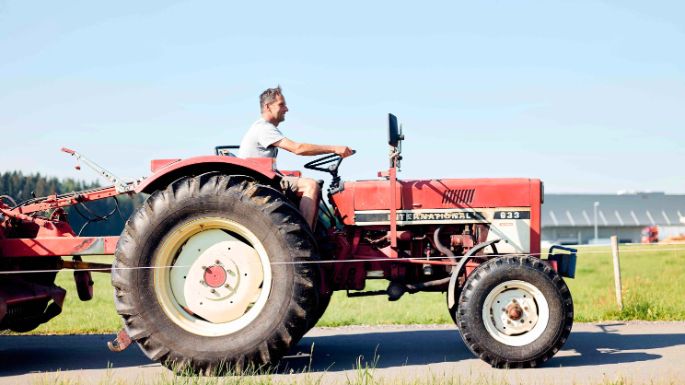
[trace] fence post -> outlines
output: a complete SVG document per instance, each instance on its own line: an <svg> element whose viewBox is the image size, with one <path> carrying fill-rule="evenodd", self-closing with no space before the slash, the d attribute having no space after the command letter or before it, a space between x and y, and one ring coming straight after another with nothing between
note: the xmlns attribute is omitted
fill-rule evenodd
<svg viewBox="0 0 685 385"><path fill-rule="evenodd" d="M611 238L611 247L613 258L614 275L615 283L616 299L620 310L623 310L622 293L621 274L620 269L619 250L618 243L618 239L616 235L612 235Z"/></svg>

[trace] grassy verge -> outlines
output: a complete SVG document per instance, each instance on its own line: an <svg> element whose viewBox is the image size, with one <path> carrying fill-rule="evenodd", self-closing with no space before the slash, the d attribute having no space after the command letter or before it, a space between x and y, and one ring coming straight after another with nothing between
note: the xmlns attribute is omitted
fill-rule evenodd
<svg viewBox="0 0 685 385"><path fill-rule="evenodd" d="M84 302L79 300L74 283L73 272L63 271L58 273L56 281L57 285L67 290L67 294L62 313L47 323L42 325L32 332L32 334L63 334L112 333L117 331L122 325L113 303L113 290L111 284L110 274L97 272L91 273L94 283L94 299ZM109 256L104 257L92 257L86 259L93 262L111 263L113 258Z"/></svg>
<svg viewBox="0 0 685 385"><path fill-rule="evenodd" d="M621 263L623 282L624 309L619 311L615 301L613 270L611 255L608 247L584 247L579 250L576 277L567 281L573 295L576 312L575 320L579 322L610 320L685 320L685 301L682 294L685 290L685 245L621 245ZM422 293L405 296L396 302L388 302L386 297L347 298L344 292L336 292L330 306L318 326L335 326L359 324L373 325L386 324L429 324L452 323L446 308L445 293ZM112 333L120 327L120 321L114 309L108 274L94 273L96 298L88 302L78 301L71 272L60 272L58 276L57 283L68 291L64 312L49 323L41 326L34 333L46 334L57 333ZM372 281L367 285L369 290L384 289L387 281Z"/></svg>
<svg viewBox="0 0 685 385"><path fill-rule="evenodd" d="M269 385L280 384L303 385L339 384L352 385L498 385L529 384L530 380L513 380L507 373L479 374L429 373L423 377L391 376L380 374L374 367L358 364L357 367L343 374L322 372L318 373L308 372L302 372L286 374L269 374L247 373L236 375L226 375L222 377L204 377L183 374L177 375L170 373L152 377L140 377L135 380L118 378L110 372L98 381L98 385L232 385L236 384L247 385ZM652 379L648 381L634 381L627 377L619 376L612 378L605 378L601 380L577 382L573 384L605 385L637 385L641 384L660 385L673 385L680 384L681 380L674 378L668 378ZM78 378L56 374L46 374L33 379L29 384L36 385L77 385L94 383L92 378L82 381ZM545 380L535 383L546 385L557 384L552 380Z"/></svg>
<svg viewBox="0 0 685 385"><path fill-rule="evenodd" d="M663 320L671 321L678 320L685 320L685 298L683 294L685 287L685 245L629 245L620 247L620 256L624 307L622 311L618 310L614 285L613 264L609 248L584 248L579 250L579 256L576 279L567 281L573 295L576 309L576 321L585 322L607 320L646 320L650 321Z"/></svg>

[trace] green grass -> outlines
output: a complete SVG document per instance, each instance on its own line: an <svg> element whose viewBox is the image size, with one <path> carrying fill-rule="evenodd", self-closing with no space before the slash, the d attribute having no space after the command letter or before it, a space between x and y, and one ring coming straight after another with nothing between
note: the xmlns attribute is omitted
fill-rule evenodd
<svg viewBox="0 0 685 385"><path fill-rule="evenodd" d="M167 373L152 377L140 377L134 380L121 379L109 372L96 383L100 385L241 385L270 385L281 384L304 385L338 384L353 385L494 385L529 384L531 380L520 380L516 383L506 372L500 373L494 373L489 375L468 373L462 374L429 372L425 377L380 375L374 367L357 363L355 368L347 372L342 376L325 372L311 372L307 371L285 374L263 374L245 373L238 375L229 374L221 377L204 377L195 375ZM647 381L634 381L622 375L612 379L605 376L603 380L583 382L574 382L574 384L603 385L638 385L642 384L657 385L673 385L680 384L681 380L674 378L667 378L651 379ZM36 385L77 385L94 383L92 378L84 382L72 376L64 376L60 374L45 374L33 379L29 384ZM543 382L534 382L544 385L558 383L553 380L543 380Z"/></svg>
<svg viewBox="0 0 685 385"><path fill-rule="evenodd" d="M113 333L122 327L122 323L114 307L113 300L113 290L109 273L101 273L95 272L91 273L94 283L94 298L89 301L80 301L74 284L73 271L62 271L57 274L56 284L67 290L67 294L62 313L47 323L40 326L31 333L38 334L105 333ZM111 263L113 258L109 256L95 257L85 258L90 262Z"/></svg>
<svg viewBox="0 0 685 385"><path fill-rule="evenodd" d="M141 375L135 379L126 379L118 378L112 369L99 378L86 374L87 383L96 383L102 385L247 385L270 385L281 384L304 385L338 384L355 385L505 385L537 383L544 385L557 383L557 381L547 379L540 382L529 379L513 380L509 370L498 370L488 373L475 373L470 371L463 373L428 370L426 374L421 375L392 372L388 370L379 371L377 367L380 357L375 353L372 361L364 362L360 356L352 368L343 372L313 372L308 369L279 373L272 370L260 370L248 369L239 373L231 372L218 376L201 376L182 370L166 372L154 376ZM635 381L623 375L609 376L604 374L601 380L589 380L585 382L574 382L574 384L603 385L637 385L641 384L658 385L679 385L682 381L674 377L665 375L645 381ZM35 385L80 385L84 383L81 376L75 376L71 373L58 373L35 375L29 383Z"/></svg>
<svg viewBox="0 0 685 385"><path fill-rule="evenodd" d="M610 320L685 320L685 245L621 245L624 309L619 312L615 298L612 258L608 247L584 247L579 249L577 265L576 279L566 279L574 299L577 323ZM336 292L330 306L318 326L401 324L451 324L444 293L423 293L406 295L396 302L389 302L385 296L358 298L347 298L344 292ZM71 272L60 272L56 282L68 291L63 314L34 331L41 334L64 333L111 333L120 328L121 323L114 309L109 274L94 273L95 287L95 298L87 302L78 301ZM386 287L387 281L370 281L367 290L378 290ZM90 261L105 261L91 258Z"/></svg>
<svg viewBox="0 0 685 385"><path fill-rule="evenodd" d="M646 320L650 321L663 320L672 321L685 319L685 245L621 245L620 256L624 307L622 311L618 309L614 285L613 263L609 248L583 248L579 250L577 279L567 281L573 295L576 312L576 321L589 322L607 320Z"/></svg>

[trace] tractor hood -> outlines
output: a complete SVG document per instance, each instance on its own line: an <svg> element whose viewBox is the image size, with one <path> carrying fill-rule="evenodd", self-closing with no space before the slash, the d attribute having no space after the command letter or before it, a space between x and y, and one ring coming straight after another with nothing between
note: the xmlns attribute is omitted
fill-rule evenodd
<svg viewBox="0 0 685 385"><path fill-rule="evenodd" d="M398 180L396 191L396 210L415 211L421 213L434 211L438 213L445 212L445 209L454 209L460 212L471 212L478 208L525 208L539 211L542 195L541 181L537 179L519 178L507 179L446 179L424 180ZM370 181L344 182L343 190L330 196L346 225L355 225L355 215L361 212L389 210L391 200L389 180L372 180Z"/></svg>
<svg viewBox="0 0 685 385"><path fill-rule="evenodd" d="M396 196L396 222L398 226L426 226L482 224L490 229L487 240L502 239L506 241L497 247L502 252L538 253L540 249L540 212L543 191L541 180L518 178L516 179L449 179L397 181L397 187L394 192ZM332 202L344 224L350 226L358 226L379 230L390 228L390 181L386 180L369 181L345 182L343 190L331 195Z"/></svg>

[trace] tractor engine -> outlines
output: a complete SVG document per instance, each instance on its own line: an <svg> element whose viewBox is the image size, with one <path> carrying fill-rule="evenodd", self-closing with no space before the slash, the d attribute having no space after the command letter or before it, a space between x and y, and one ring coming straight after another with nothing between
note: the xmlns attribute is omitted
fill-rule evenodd
<svg viewBox="0 0 685 385"><path fill-rule="evenodd" d="M354 269L352 273L337 272L336 276L345 276L344 280L334 280L346 289L362 290L365 278L379 278L412 283L420 283L449 276L460 257L469 253L474 246L499 239L497 245L476 251L475 256L502 254L538 254L540 250L540 206L542 202L542 184L539 179L465 179L397 180L393 199L389 180L345 182L329 196L336 214L346 229L348 248L338 248L352 255L371 260L362 265L353 263L335 270ZM377 260L383 257L396 258L400 266ZM395 232L391 230L391 208L394 200ZM472 264L465 267L467 276L478 264L477 257ZM435 290L444 290L445 285L436 285ZM353 257L337 255L341 259Z"/></svg>

